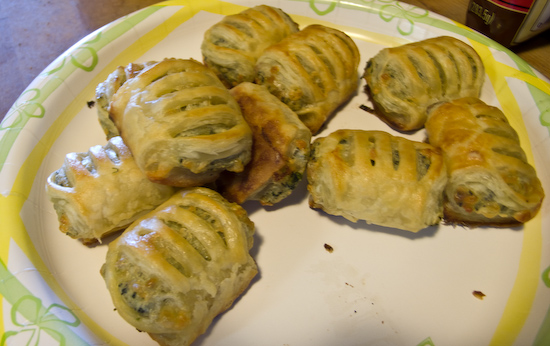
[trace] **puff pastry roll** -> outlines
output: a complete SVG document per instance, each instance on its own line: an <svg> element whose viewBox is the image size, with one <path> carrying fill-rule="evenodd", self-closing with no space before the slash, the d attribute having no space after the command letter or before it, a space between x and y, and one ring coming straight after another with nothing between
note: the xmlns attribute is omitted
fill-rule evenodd
<svg viewBox="0 0 550 346"><path fill-rule="evenodd" d="M229 200L240 204L247 200L259 200L262 205L272 205L281 201L289 195L303 178L310 151L311 133L292 110L269 92L265 87L256 84L245 82L233 88L231 93L240 105L245 119L251 127L253 134L252 159L241 173L224 172L217 183L219 192Z"/></svg>
<svg viewBox="0 0 550 346"><path fill-rule="evenodd" d="M236 14L227 16L206 31L201 47L203 62L215 72L223 83L229 88L246 81L253 82L255 77L254 65L259 55L269 46L280 41L290 34L299 30L298 25L285 13L280 9L265 5L259 5Z"/></svg>
<svg viewBox="0 0 550 346"><path fill-rule="evenodd" d="M445 217L447 222L468 225L512 226L524 223L534 217L542 204L544 193L535 170L527 161L525 153L521 147L516 131L511 127L503 112L498 108L488 105L476 98L465 98L435 105L430 109L426 129L430 143L442 149L446 164L449 180L445 190Z"/></svg>
<svg viewBox="0 0 550 346"><path fill-rule="evenodd" d="M82 240L84 244L92 244L111 233L124 228L139 217L152 210L170 197L174 192L172 187L156 184L149 181L137 166L129 150L120 137L112 137L105 146L92 146L87 153L70 153L66 156L63 166L48 177L46 185L46 190L58 216L61 231L73 238Z"/></svg>
<svg viewBox="0 0 550 346"><path fill-rule="evenodd" d="M204 188L187 188L181 190L151 213L136 221L116 240L110 244L101 271L117 312L130 324L139 330L146 332L162 346L183 346L191 344L195 338L206 331L214 317L230 307L236 298L244 292L257 272L257 265L249 253L253 243L254 225L249 219L245 210L236 204L230 203L215 191Z"/></svg>
<svg viewBox="0 0 550 346"><path fill-rule="evenodd" d="M463 97L479 97L485 76L483 63L474 49L466 43L451 37L443 36L396 47L383 49L375 56L368 61L363 76L365 80L376 112L381 119L398 131L413 131L422 128L426 120L426 111L429 106L437 102L450 100Z"/></svg>
<svg viewBox="0 0 550 346"><path fill-rule="evenodd" d="M252 132L243 118L238 104L212 71L196 60L166 59L144 69L136 76L122 85L113 97L110 108L110 116L133 155L139 167L151 181L178 187L198 186L214 181L223 170L242 171L246 163L250 160L252 141Z"/></svg>
<svg viewBox="0 0 550 346"><path fill-rule="evenodd" d="M120 135L118 130L112 121L109 116L110 103L113 96L118 90L128 79L132 78L140 72L145 67L153 63L154 62L147 62L143 64L132 63L125 67L120 66L109 75L106 80L99 84L96 88L95 98L94 100L97 107L98 120L108 139Z"/></svg>
<svg viewBox="0 0 550 346"><path fill-rule="evenodd" d="M325 137L317 138L313 143L311 157L307 167L308 189L310 193L310 207L319 208L332 215L340 215L351 221L364 220L369 223L415 232L431 225L438 224L443 216L443 192L447 179L441 151L426 143L416 142L381 131L339 130Z"/></svg>
<svg viewBox="0 0 550 346"><path fill-rule="evenodd" d="M351 38L339 30L320 25L310 25L299 32L292 34L280 42L266 49L259 58L256 65L257 73L256 82L266 86L270 92L276 96L298 114L303 123L311 130L312 134L316 134L330 115L356 92L359 80L358 67L360 56L357 46Z"/></svg>

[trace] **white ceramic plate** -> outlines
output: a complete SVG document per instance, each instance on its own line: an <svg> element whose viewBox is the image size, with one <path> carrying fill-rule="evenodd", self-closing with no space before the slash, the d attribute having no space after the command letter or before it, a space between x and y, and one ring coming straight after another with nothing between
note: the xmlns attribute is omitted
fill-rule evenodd
<svg viewBox="0 0 550 346"><path fill-rule="evenodd" d="M304 183L291 196L277 207L267 208L248 202L244 205L257 227L256 242L252 252L261 271L248 290L230 310L218 317L196 345L547 345L550 341L550 251L549 202L545 202L539 215L520 229L468 229L443 226L431 227L416 234L361 223L353 223L309 209ZM96 110L86 105L93 97L95 86L119 65L168 57L201 59L199 47L205 30L226 15L254 5L259 1L192 1L165 2L124 17L89 35L57 59L25 90L0 125L0 280L2 345L155 345L151 338L125 323L114 310L100 273L107 246L88 248L62 234L44 188L46 177L61 166L66 153L87 151L89 147L106 141L97 121ZM472 44L485 62L487 73L481 99L504 110L519 135L531 163L535 165L546 192L550 190L550 87L548 81L515 55L485 37L447 19L413 6L388 0L320 1L270 1L288 13L303 27L317 22L344 30L356 41L362 55L360 74L367 60L382 48L442 35L451 35ZM360 104L370 105L361 85L356 96L332 119L319 137L341 128L377 129L397 134L372 115L359 109ZM422 141L425 135L422 131L408 137ZM485 294L483 300L473 295L474 290ZM327 252L324 244L330 245L335 251Z"/></svg>

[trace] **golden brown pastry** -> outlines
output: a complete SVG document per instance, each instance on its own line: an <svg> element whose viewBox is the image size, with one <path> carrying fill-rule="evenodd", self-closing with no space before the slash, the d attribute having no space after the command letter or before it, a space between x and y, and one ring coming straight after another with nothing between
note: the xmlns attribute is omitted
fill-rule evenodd
<svg viewBox="0 0 550 346"><path fill-rule="evenodd" d="M369 223L415 232L431 225L438 224L443 214L443 191L447 179L442 156L439 150L426 143L416 142L381 131L338 130L325 137L318 138L313 142L311 157L307 167L308 189L310 193L310 207L319 208L332 215L340 215L351 221L364 220Z"/></svg>
<svg viewBox="0 0 550 346"><path fill-rule="evenodd" d="M73 238L82 240L85 245L93 244L111 233L124 228L139 217L152 210L170 197L174 192L173 188L150 182L137 166L129 150L125 145L120 137L112 137L105 146L92 146L87 153L67 153L63 166L48 177L46 185L47 194L52 202L58 217L61 231Z"/></svg>
<svg viewBox="0 0 550 346"><path fill-rule="evenodd" d="M359 80L358 67L360 56L358 49L353 40L344 33L336 29L320 25L310 25L299 32L292 34L280 42L268 48L258 59L256 66L257 73L256 82L266 86L270 92L276 96L298 114L303 123L311 130L312 134L316 134L330 115L356 92Z"/></svg>
<svg viewBox="0 0 550 346"><path fill-rule="evenodd" d="M240 204L247 200L258 200L264 205L273 205L287 197L301 180L304 174L310 151L311 133L292 110L269 92L265 87L251 83L245 82L231 89L231 93L240 105L245 119L252 129L253 135L252 160L246 165L244 172L238 173L227 172L222 174L218 182L218 191L229 200Z"/></svg>
<svg viewBox="0 0 550 346"><path fill-rule="evenodd" d="M129 323L140 331L146 332L161 345L182 346L191 344L195 338L206 331L214 317L230 307L236 298L246 289L257 272L257 267L249 252L253 244L254 225L249 219L245 210L236 204L230 203L215 191L204 188L187 188L180 191L152 212L133 223L120 237L109 245L105 263L101 271L117 312Z"/></svg>
<svg viewBox="0 0 550 346"><path fill-rule="evenodd" d="M375 110L382 120L386 122L395 129L401 131L413 131L422 128L426 120L426 111L429 106L437 102L450 100L463 97L479 97L481 89L485 76L483 63L474 49L466 43L452 37L442 36L396 47L383 49L375 56L368 61L363 76L366 81Z"/></svg>
<svg viewBox="0 0 550 346"><path fill-rule="evenodd" d="M488 105L476 98L464 98L435 105L430 109L426 129L430 143L442 149L446 164L449 180L445 190L445 217L447 222L468 225L514 226L526 222L535 216L541 206L544 196L543 189L534 169L527 161L516 132L510 125L504 114L500 109Z"/></svg>
<svg viewBox="0 0 550 346"><path fill-rule="evenodd" d="M252 132L243 118L238 104L211 70L195 60L166 59L144 69L136 76L122 85L113 97L110 109L110 116L125 142L131 150L138 165L151 181L178 187L198 186L214 181L223 170L242 171L245 164L249 162L252 143Z"/></svg>
<svg viewBox="0 0 550 346"><path fill-rule="evenodd" d="M290 34L299 30L298 25L285 13L281 10L267 5L259 5L236 14L227 16L206 31L201 49L205 65L213 69L223 83L229 88L246 81L253 82L255 77L254 67L256 60L263 51L271 45L278 42Z"/></svg>
<svg viewBox="0 0 550 346"><path fill-rule="evenodd" d="M96 92L94 101L98 108L97 109L98 119L108 139L119 135L119 131L109 117L110 103L113 96L116 92L128 79L132 78L140 72L143 68L155 62L147 62L143 64L132 63L125 67L120 66L111 73L104 82L100 83L96 88Z"/></svg>

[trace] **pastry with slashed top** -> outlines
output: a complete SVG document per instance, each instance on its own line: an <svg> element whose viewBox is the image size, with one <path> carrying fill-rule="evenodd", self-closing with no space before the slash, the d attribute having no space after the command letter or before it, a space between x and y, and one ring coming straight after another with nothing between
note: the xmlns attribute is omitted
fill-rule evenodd
<svg viewBox="0 0 550 346"><path fill-rule="evenodd" d="M310 193L310 207L324 210L328 214L342 216L352 221L363 220L369 223L415 232L432 225L438 224L443 216L443 192L447 179L442 156L440 150L426 143L413 141L381 131L349 130L336 130L327 136L318 138L313 142L311 158L307 168L308 189Z"/></svg>
<svg viewBox="0 0 550 346"><path fill-rule="evenodd" d="M363 77L366 81L368 90L377 115L396 130L405 132L418 130L423 127L426 120L426 112L429 106L435 103L463 97L479 97L485 76L483 63L476 51L469 45L462 41L449 36L442 36L395 47L383 49L367 62Z"/></svg>
<svg viewBox="0 0 550 346"><path fill-rule="evenodd" d="M313 24L296 33L290 35L280 42L271 46L262 53L256 64L257 75L255 82L266 86L268 90L297 113L303 123L309 128L313 135L317 134L328 119L333 113L356 93L359 80L358 68L360 53L354 41L343 32L337 29L317 24Z"/></svg>
<svg viewBox="0 0 550 346"><path fill-rule="evenodd" d="M178 192L155 210L134 222L119 238L109 244L105 263L100 269L118 314L138 330L146 332L162 346L183 346L191 344L197 337L206 331L215 317L230 307L236 299L247 289L258 270L255 262L249 252L253 244L254 225L243 208L224 199L218 192L205 188L185 188Z"/></svg>
<svg viewBox="0 0 550 346"><path fill-rule="evenodd" d="M525 153L520 144L518 134L510 124L504 113L499 108L489 105L477 98L464 98L438 104L430 109L426 126L427 135L431 144L441 148L445 159L449 180L445 190L445 218L447 222L472 226L483 225L508 227L522 224L533 218L538 212L544 198L544 192L535 170L528 161Z"/></svg>
<svg viewBox="0 0 550 346"><path fill-rule="evenodd" d="M222 171L241 171L250 159L252 140L251 130L243 118L238 104L212 71L201 63L191 59L164 59L164 60L146 67L139 74L122 85L111 99L110 116L133 155L139 167L151 181L178 187L200 186L214 181Z"/></svg>
<svg viewBox="0 0 550 346"><path fill-rule="evenodd" d="M124 228L139 217L152 210L174 194L173 187L153 183L144 175L136 164L129 150L120 137L112 137L105 146L98 145L90 148L88 152L67 154L62 167L51 174L47 179L46 190L58 216L61 231L73 238L82 240L83 243L89 245L95 243L108 235Z"/></svg>
<svg viewBox="0 0 550 346"><path fill-rule="evenodd" d="M284 12L278 8L266 5L260 5L245 10L239 13L227 16L206 31L201 47L204 63L215 72L228 89L243 82L253 82L255 77L255 63L257 59L266 48L280 41L290 34L299 30L298 25Z"/></svg>

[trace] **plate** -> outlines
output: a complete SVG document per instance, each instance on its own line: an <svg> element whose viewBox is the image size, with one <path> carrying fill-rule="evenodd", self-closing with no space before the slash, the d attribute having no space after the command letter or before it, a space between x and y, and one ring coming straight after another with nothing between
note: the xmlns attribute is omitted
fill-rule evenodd
<svg viewBox="0 0 550 346"><path fill-rule="evenodd" d="M256 226L255 247L251 250L261 272L244 295L229 310L218 317L195 345L547 345L550 339L550 232L547 200L536 218L516 229L470 229L440 225L413 233L335 218L309 208L304 181L289 198L273 208L250 202L243 204ZM90 249L59 232L57 218L43 188L48 175L60 167L67 152L85 152L91 146L107 142L96 118L96 110L87 103L93 98L95 86L119 65L171 57L200 59L200 45L204 31L227 15L261 3L257 1L179 1L165 2L128 15L88 35L50 64L22 94L0 125L0 280L2 345L155 345L147 334L139 332L118 317L99 272L106 252L105 244ZM360 74L367 60L382 48L442 35L454 36L472 45L483 59L487 73L481 97L485 102L503 109L520 136L522 144L546 191L550 191L550 83L523 60L488 38L450 20L417 7L389 0L317 1L283 0L270 3L285 10L302 27L315 22L343 30L355 40L361 52ZM359 106L370 104L361 84L357 93L318 136L323 136L339 128L375 129L399 135ZM421 130L405 137L422 141L426 134Z"/></svg>

